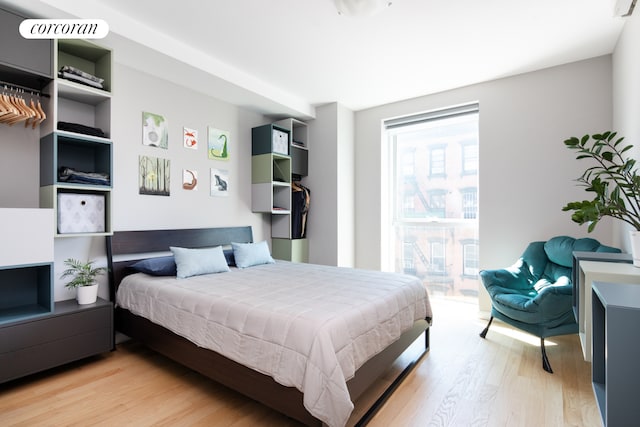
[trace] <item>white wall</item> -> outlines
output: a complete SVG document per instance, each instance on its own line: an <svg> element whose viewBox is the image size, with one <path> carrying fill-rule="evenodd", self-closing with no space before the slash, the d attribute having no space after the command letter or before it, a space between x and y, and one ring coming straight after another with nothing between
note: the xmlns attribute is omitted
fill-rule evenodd
<svg viewBox="0 0 640 427"><path fill-rule="evenodd" d="M354 267L355 251L355 242L354 219L355 214L354 193L355 189L354 174L354 112L339 104L331 103L316 108L316 119L309 122L309 176L305 181L311 191L311 203L308 217L309 261L313 263L349 267Z"/></svg>
<svg viewBox="0 0 640 427"><path fill-rule="evenodd" d="M381 197L379 189L388 178L380 166L383 162L380 132L382 121L389 118L477 101L480 107L480 173L479 208L480 268L492 268L510 265L518 257L529 242L563 234L579 237L587 236L587 230L571 222L569 214L560 210L566 202L585 198L584 191L571 181L581 175L584 165L576 161L573 153L564 147L563 140L569 137L611 129L611 56L604 56L593 59L484 83L357 112L356 117L356 267L379 269L383 265L380 254L384 240L381 234L381 211L387 204ZM611 244L611 223L604 220L591 236L607 244ZM481 310L489 307L484 296L481 300Z"/></svg>
<svg viewBox="0 0 640 427"><path fill-rule="evenodd" d="M311 192L310 207L307 220L307 237L309 241L309 260L313 263L328 265L337 265L337 232L336 193L338 185L338 167L336 159L337 129L338 124L337 103L316 107L316 119L309 121L309 176L305 179Z"/></svg>
<svg viewBox="0 0 640 427"><path fill-rule="evenodd" d="M112 135L114 155L112 202L112 222L114 230L189 228L249 225L253 227L254 240L270 239L270 224L268 215L251 213L251 128L271 121L261 115L226 103L171 82L116 63L112 104ZM58 277L65 259L69 257L97 259L99 264L106 264L105 238L58 238L55 242L55 299L60 300L72 298L74 293L65 289L64 284ZM142 195L138 194L138 155L145 155L171 159L171 195L167 197ZM169 146L167 150L142 145L142 111L162 114L169 122ZM226 161L208 160L207 155L207 125L230 132L230 159ZM210 197L210 171L211 167L229 170L229 189L227 197ZM198 130L200 148L195 151L183 147L182 138L183 125ZM182 172L185 168L198 170L198 191L182 190ZM100 296L107 297L106 277L102 277Z"/></svg>
<svg viewBox="0 0 640 427"><path fill-rule="evenodd" d="M112 114L114 149L113 225L115 230L242 225L253 225L258 238L264 237L263 220L268 216L251 213L251 128L269 122L263 117L172 83L123 66L117 66L115 72L116 78ZM171 159L171 197L138 195L138 155L156 156ZM142 145L142 111L162 114L169 122L169 149L165 150ZM207 155L207 126L230 131L229 161L208 160ZM210 168L229 170L229 197L210 197ZM196 129L199 137L199 150L184 149L182 141L183 126ZM182 190L182 172L185 168L198 170L198 187L196 191Z"/></svg>
<svg viewBox="0 0 640 427"><path fill-rule="evenodd" d="M640 65L640 58L638 54L640 46L640 11L636 10L635 14L628 18L613 54L613 127L620 135L625 137L625 141L631 144L635 147L630 151L637 160L640 156ZM631 250L627 235L628 227L620 222L615 222L614 242L627 251Z"/></svg>
<svg viewBox="0 0 640 427"><path fill-rule="evenodd" d="M338 103L338 133L337 150L338 156L337 160L338 176L337 198L338 202L337 208L338 224L337 236L338 244L338 255L337 266L350 267L355 266L355 150L354 128L355 118L354 112Z"/></svg>

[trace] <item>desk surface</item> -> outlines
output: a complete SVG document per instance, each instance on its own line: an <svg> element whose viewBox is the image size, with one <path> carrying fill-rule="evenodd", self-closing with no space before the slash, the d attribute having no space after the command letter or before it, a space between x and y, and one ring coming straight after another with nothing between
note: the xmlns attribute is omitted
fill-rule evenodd
<svg viewBox="0 0 640 427"><path fill-rule="evenodd" d="M629 263L611 262L589 261L580 261L579 267L586 273L599 273L616 275L635 276L640 276L640 267L636 267Z"/></svg>
<svg viewBox="0 0 640 427"><path fill-rule="evenodd" d="M608 307L621 307L635 309L640 309L640 286L635 284L617 283L602 282L594 281L592 285L593 291L598 294L599 297L603 304Z"/></svg>

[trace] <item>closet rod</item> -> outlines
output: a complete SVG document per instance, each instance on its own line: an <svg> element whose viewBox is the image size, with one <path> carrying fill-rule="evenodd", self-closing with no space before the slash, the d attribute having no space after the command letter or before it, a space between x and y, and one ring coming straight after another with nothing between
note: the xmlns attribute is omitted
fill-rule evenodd
<svg viewBox="0 0 640 427"><path fill-rule="evenodd" d="M35 94L41 97L51 98L50 97L50 95L44 93L40 90L35 89L31 88L0 80L0 85L4 86L8 86L12 88L13 89L21 89L31 93L31 94Z"/></svg>

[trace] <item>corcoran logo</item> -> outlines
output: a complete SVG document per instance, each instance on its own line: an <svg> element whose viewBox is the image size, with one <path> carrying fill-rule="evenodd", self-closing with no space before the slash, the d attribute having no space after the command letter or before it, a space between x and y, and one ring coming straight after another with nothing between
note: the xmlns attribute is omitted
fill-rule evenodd
<svg viewBox="0 0 640 427"><path fill-rule="evenodd" d="M68 39L100 39L105 37L109 31L109 26L104 20L98 19L26 19L19 25L19 31L22 37L29 39L55 39L59 38Z"/></svg>

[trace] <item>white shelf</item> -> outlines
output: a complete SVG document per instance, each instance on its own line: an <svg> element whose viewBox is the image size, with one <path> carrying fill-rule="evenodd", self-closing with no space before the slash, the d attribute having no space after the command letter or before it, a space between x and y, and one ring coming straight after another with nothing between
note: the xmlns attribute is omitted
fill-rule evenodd
<svg viewBox="0 0 640 427"><path fill-rule="evenodd" d="M60 78L56 80L58 87L58 96L86 104L93 105L97 105L111 98L111 93L99 89Z"/></svg>

